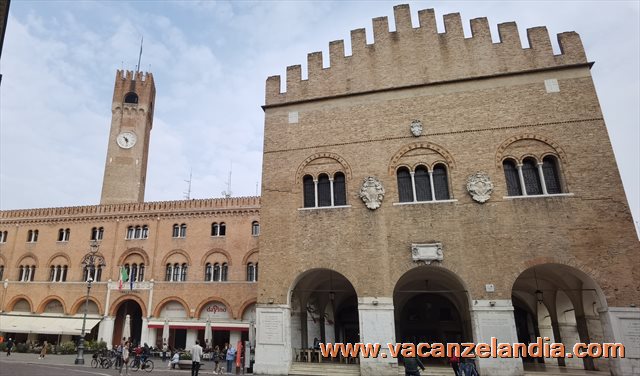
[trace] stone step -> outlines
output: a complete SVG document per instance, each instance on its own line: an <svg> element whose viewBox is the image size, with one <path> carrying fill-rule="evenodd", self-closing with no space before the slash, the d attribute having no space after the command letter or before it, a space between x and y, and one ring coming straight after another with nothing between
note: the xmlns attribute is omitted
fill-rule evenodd
<svg viewBox="0 0 640 376"><path fill-rule="evenodd" d="M308 376L329 376L333 375L344 376L360 376L359 364L354 364L314 363L293 362L289 375Z"/></svg>

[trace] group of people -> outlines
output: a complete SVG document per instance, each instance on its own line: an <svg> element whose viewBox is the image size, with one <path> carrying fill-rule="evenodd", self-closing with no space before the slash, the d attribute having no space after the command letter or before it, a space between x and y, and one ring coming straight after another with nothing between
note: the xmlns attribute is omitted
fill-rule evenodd
<svg viewBox="0 0 640 376"><path fill-rule="evenodd" d="M447 359L452 368L456 376L479 376L477 371L473 362L461 362L460 358L454 354L450 354L452 355ZM405 376L420 376L420 369L425 371L425 366L421 361L419 357L404 357Z"/></svg>
<svg viewBox="0 0 640 376"><path fill-rule="evenodd" d="M133 346L130 337L129 339L123 338L121 342L115 350L116 352L116 368L121 376L123 368L125 369L125 375L129 375L129 361L132 354L136 357L137 361L139 361L143 368L145 363L147 359L150 355L151 351L150 347L145 342L143 346Z"/></svg>
<svg viewBox="0 0 640 376"><path fill-rule="evenodd" d="M223 365L226 360L226 373L232 373L233 367L233 363L236 359L238 349L227 343L221 348L217 345L208 352L210 355L209 359L214 362L214 374L223 374ZM191 376L198 376L200 366L203 359L204 350L197 339L195 344L191 349ZM178 365L180 360L180 353L176 350L171 357L169 364L169 368L172 369ZM163 346L163 357L165 357L167 352L167 347L165 343Z"/></svg>

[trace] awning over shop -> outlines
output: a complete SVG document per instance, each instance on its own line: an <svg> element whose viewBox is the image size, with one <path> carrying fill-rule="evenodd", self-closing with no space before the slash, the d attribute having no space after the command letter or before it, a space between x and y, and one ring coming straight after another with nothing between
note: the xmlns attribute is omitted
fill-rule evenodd
<svg viewBox="0 0 640 376"><path fill-rule="evenodd" d="M248 331L249 327L249 323L241 322L211 322L212 331ZM170 329L187 329L204 330L206 325L206 321L201 322L197 321L175 321L169 320L169 325ZM162 329L165 323L165 320L150 320L148 324L148 328L155 328Z"/></svg>
<svg viewBox="0 0 640 376"><path fill-rule="evenodd" d="M83 317L65 317L43 316L21 315L12 315L2 314L0 317L0 331L11 333L27 333L50 334L77 335L81 335ZM86 321L85 332L91 331L101 320L100 318L91 317L87 317Z"/></svg>

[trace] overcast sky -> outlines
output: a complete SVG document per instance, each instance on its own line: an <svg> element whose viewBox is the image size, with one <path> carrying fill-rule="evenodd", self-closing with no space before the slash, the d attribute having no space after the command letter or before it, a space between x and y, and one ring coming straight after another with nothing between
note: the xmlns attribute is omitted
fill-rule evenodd
<svg viewBox="0 0 640 376"><path fill-rule="evenodd" d="M255 195L262 163L264 85L267 75L284 74L288 65L302 64L306 70L306 53L322 50L328 66L328 42L342 38L350 54L350 30L366 26L368 42L372 43L371 18L388 15L393 30L393 5L402 2L374 1L255 2L165 1L12 1L11 6L0 69L3 76L0 92L0 209L8 209L95 204L99 202L111 115L110 110L116 68L135 69L141 35L145 35L141 68L153 72L157 89L154 125L151 135L146 201L182 199L187 188L186 179L193 173L191 198L221 197L232 164L231 190L234 196ZM555 33L575 30L581 35L589 61L596 61L592 73L636 225L640 218L639 45L639 1L504 1L496 2L410 1L414 27L419 9L435 8L440 32L444 31L442 15L458 11L462 15L466 36L470 36L469 19L487 16L497 42L497 23L517 21L523 45L527 47L526 28L544 25L550 30L555 52L559 53Z"/></svg>

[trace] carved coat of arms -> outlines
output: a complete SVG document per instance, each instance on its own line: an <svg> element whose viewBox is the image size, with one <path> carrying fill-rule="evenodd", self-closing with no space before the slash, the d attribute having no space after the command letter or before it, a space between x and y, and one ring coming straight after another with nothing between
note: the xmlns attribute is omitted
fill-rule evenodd
<svg viewBox="0 0 640 376"><path fill-rule="evenodd" d="M364 181L360 191L360 197L368 208L374 210L380 207L382 201L384 197L385 191L381 183L377 178L369 176Z"/></svg>
<svg viewBox="0 0 640 376"><path fill-rule="evenodd" d="M475 201L482 203L488 201L493 191L494 186L488 174L484 172L476 172L468 177L467 182L467 189L470 194Z"/></svg>
<svg viewBox="0 0 640 376"><path fill-rule="evenodd" d="M423 128L422 122L418 120L414 120L411 122L410 129L412 134L416 137L420 136L422 134Z"/></svg>

